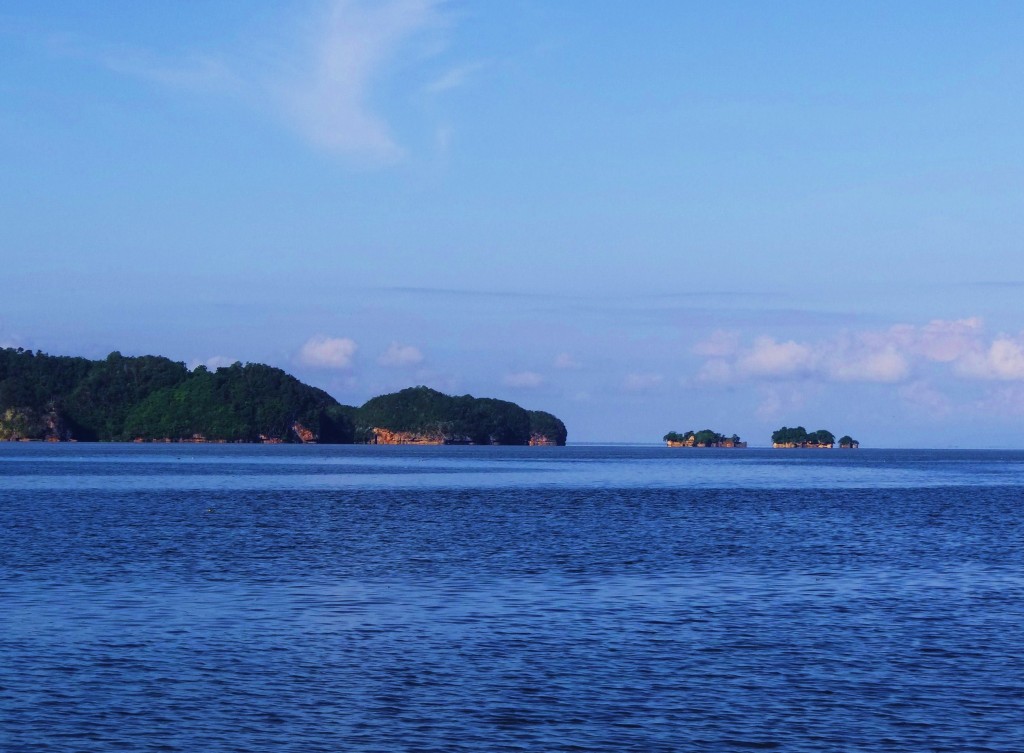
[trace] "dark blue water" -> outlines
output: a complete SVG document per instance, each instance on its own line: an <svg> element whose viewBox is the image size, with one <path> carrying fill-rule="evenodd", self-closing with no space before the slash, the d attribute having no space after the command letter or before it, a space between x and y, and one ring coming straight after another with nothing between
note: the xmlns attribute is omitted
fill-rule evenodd
<svg viewBox="0 0 1024 753"><path fill-rule="evenodd" d="M1024 452L670 450L663 448L472 448L0 445L0 750L7 751L1023 751L1024 737Z"/></svg>

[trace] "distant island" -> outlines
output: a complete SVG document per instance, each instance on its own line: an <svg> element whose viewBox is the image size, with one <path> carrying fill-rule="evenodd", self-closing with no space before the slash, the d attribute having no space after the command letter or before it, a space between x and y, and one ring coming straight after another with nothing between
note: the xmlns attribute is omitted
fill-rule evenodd
<svg viewBox="0 0 1024 753"><path fill-rule="evenodd" d="M808 433L805 428L801 426L790 428L785 426L772 433L772 448L833 448L836 442L834 434L826 429L822 429ZM854 449L859 447L859 442L848 435L844 435L839 441L840 449Z"/></svg>
<svg viewBox="0 0 1024 753"><path fill-rule="evenodd" d="M202 365L191 372L183 363L157 356L126 357L115 351L103 360L49 355L17 348L0 348L0 441L52 441L199 442L564 445L567 434L564 424L550 413L526 410L511 402L468 395L453 397L422 386L374 398L358 408L341 404L324 391L307 385L280 369L261 364L236 364L211 371Z"/></svg>
<svg viewBox="0 0 1024 753"><path fill-rule="evenodd" d="M379 444L490 444L513 445L565 445L567 434L564 424L552 414L542 411L528 411L511 402L488 398L475 398L471 396L450 396L429 388L420 386L371 399L356 411L355 421L358 441Z"/></svg>
<svg viewBox="0 0 1024 753"><path fill-rule="evenodd" d="M698 447L705 448L709 447L726 448L745 448L748 444L740 440L739 436L735 434L728 437L709 429L697 431L689 431L682 433L672 431L666 434L663 439L669 447Z"/></svg>

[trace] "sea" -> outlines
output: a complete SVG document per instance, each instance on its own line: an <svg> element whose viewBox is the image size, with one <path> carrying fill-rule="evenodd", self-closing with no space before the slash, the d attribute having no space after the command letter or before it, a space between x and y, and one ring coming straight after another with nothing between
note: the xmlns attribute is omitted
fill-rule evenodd
<svg viewBox="0 0 1024 753"><path fill-rule="evenodd" d="M188 752L729 751L1024 752L1024 451L677 449L653 446L455 447L49 444L0 444L0 752Z"/></svg>

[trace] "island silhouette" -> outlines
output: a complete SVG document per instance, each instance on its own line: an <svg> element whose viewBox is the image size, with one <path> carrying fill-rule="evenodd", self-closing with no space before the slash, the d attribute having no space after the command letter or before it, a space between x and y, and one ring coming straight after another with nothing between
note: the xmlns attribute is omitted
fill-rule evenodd
<svg viewBox="0 0 1024 753"><path fill-rule="evenodd" d="M0 348L0 440L37 441L312 443L531 445L565 445L567 433L564 423L550 413L525 409L512 402L468 395L450 396L421 385L371 399L359 407L344 405L322 390L303 383L283 370L263 364L238 362L212 371L202 365L190 371L184 364L159 356L126 357L115 351L102 360L49 355L20 348Z"/></svg>

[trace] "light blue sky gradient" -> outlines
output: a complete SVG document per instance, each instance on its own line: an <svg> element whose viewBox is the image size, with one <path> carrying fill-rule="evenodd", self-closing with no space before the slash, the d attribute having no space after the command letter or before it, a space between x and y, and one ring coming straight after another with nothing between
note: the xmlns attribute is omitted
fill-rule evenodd
<svg viewBox="0 0 1024 753"><path fill-rule="evenodd" d="M271 362L355 405L380 392L423 383L451 392L501 397L563 416L573 441L655 441L666 431L709 427L762 443L782 424L847 432L873 446L1024 446L1024 256L1024 44L1024 5L1016 2L827 3L521 2L70 3L6 2L0 12L0 240L5 279L0 343L65 354L157 353L190 363Z"/></svg>

